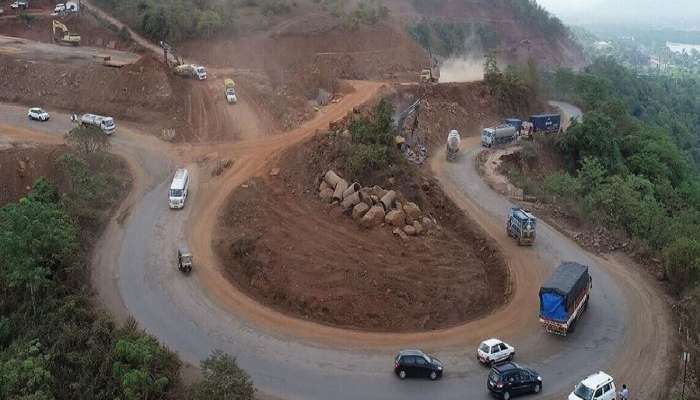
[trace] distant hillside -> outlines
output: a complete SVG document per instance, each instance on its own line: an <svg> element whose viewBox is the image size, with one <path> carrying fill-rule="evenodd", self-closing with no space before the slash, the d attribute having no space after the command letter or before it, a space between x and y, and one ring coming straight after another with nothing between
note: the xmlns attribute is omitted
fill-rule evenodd
<svg viewBox="0 0 700 400"><path fill-rule="evenodd" d="M387 3L393 15L407 24L409 32L424 47L430 47L434 54L445 57L463 54L482 54L489 51L497 50L501 59L507 62L522 63L533 57L540 65L557 66L582 67L585 63L582 48L572 39L569 29L558 19L531 0L388 0Z"/></svg>

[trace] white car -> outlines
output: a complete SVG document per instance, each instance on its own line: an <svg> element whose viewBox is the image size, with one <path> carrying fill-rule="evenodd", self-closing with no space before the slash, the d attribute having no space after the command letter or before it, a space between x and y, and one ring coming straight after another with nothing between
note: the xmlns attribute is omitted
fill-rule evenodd
<svg viewBox="0 0 700 400"><path fill-rule="evenodd" d="M29 109L28 114L28 118L31 120L44 121L48 121L50 117L50 116L47 112L42 109L37 107L34 107Z"/></svg>
<svg viewBox="0 0 700 400"><path fill-rule="evenodd" d="M15 9L23 8L24 9L28 8L28 2L25 0L20 0L13 2L10 6L10 8Z"/></svg>
<svg viewBox="0 0 700 400"><path fill-rule="evenodd" d="M65 12L66 10L66 5L63 3L57 3L55 7L54 12L57 13Z"/></svg>
<svg viewBox="0 0 700 400"><path fill-rule="evenodd" d="M568 400L616 400L616 395L615 386L613 378L609 375L601 371L587 377L575 386L574 391L569 394Z"/></svg>
<svg viewBox="0 0 700 400"><path fill-rule="evenodd" d="M492 338L482 342L477 349L477 358L480 363L490 366L498 363L512 360L515 354L515 348L498 339Z"/></svg>

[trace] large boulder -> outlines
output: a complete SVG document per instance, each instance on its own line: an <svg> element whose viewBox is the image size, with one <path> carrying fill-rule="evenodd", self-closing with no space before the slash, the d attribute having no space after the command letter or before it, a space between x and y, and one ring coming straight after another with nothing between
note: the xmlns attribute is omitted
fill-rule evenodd
<svg viewBox="0 0 700 400"><path fill-rule="evenodd" d="M370 228L375 227L381 225L384 221L385 214L384 210L382 206L377 206L375 205L370 208L360 221L360 225L365 228Z"/></svg>
<svg viewBox="0 0 700 400"><path fill-rule="evenodd" d="M411 225L406 225L405 227L404 225L403 231L409 236L413 236L417 235L417 233L415 227Z"/></svg>
<svg viewBox="0 0 700 400"><path fill-rule="evenodd" d="M421 211L419 207L415 203L411 202L407 202L407 203L403 205L403 211L405 212L408 222L411 223L414 221L422 219L421 218Z"/></svg>
<svg viewBox="0 0 700 400"><path fill-rule="evenodd" d="M405 215L403 211L399 210L391 210L386 214L385 218L385 222L390 225L396 227L403 227L405 224Z"/></svg>
<svg viewBox="0 0 700 400"><path fill-rule="evenodd" d="M421 235L424 231L424 227L423 226L418 220L414 221L412 226L413 226L415 230L417 235Z"/></svg>
<svg viewBox="0 0 700 400"><path fill-rule="evenodd" d="M324 202L330 203L333 199L334 190L329 188L327 188L322 190L319 194L320 199Z"/></svg>
<svg viewBox="0 0 700 400"><path fill-rule="evenodd" d="M353 209L352 213L352 217L354 220L358 220L365 216L365 215L370 208L370 206L365 203L358 203Z"/></svg>

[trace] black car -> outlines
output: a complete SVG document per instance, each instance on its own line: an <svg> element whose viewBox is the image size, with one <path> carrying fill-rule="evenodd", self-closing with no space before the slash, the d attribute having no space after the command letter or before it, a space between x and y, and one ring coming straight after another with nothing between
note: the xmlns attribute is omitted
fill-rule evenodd
<svg viewBox="0 0 700 400"><path fill-rule="evenodd" d="M414 377L429 378L435 380L443 376L443 365L439 360L426 354L420 350L401 350L395 359L395 363L394 370L401 380L407 377Z"/></svg>
<svg viewBox="0 0 700 400"><path fill-rule="evenodd" d="M533 370L512 362L511 362L492 368L487 381L487 386L492 394L505 400L509 400L511 397L523 394L534 393L538 393L541 391L543 382L541 376Z"/></svg>

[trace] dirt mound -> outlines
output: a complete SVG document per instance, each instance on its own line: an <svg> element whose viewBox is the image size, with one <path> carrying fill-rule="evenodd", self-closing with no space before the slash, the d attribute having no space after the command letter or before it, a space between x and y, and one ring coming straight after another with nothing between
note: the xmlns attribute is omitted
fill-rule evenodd
<svg viewBox="0 0 700 400"><path fill-rule="evenodd" d="M43 177L56 185L61 192L66 186L65 178L58 167L58 160L67 150L67 146L54 146L43 145L34 147L15 147L0 150L0 182L2 182L2 190L0 190L0 206L16 201L29 193L32 186L38 178Z"/></svg>
<svg viewBox="0 0 700 400"><path fill-rule="evenodd" d="M508 277L504 262L497 251L488 241L443 194L436 183L428 178L381 178L383 187L398 190L416 201L427 215L436 218L441 229L433 230L421 237L402 239L387 229L364 230L335 207L321 202L318 197L318 177L321 165L333 165L333 145L328 138L319 138L288 151L279 163L281 170L278 176L250 181L231 195L221 217L222 223L216 235L215 248L232 282L254 298L283 312L335 326L380 331L422 331L454 326L485 314L504 303L508 294Z"/></svg>

